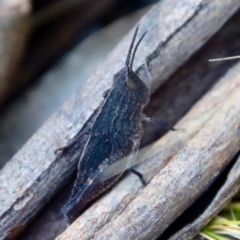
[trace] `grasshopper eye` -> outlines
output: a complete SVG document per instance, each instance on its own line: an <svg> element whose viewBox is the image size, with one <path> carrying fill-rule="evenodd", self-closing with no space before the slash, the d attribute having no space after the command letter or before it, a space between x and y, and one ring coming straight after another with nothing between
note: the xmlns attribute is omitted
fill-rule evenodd
<svg viewBox="0 0 240 240"><path fill-rule="evenodd" d="M137 90L138 88L137 84L136 84L130 76L126 76L126 83L128 87L132 90Z"/></svg>

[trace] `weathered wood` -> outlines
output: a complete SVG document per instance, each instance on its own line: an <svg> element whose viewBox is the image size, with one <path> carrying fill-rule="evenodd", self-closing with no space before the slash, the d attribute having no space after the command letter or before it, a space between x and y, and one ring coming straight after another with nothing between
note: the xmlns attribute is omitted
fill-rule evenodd
<svg viewBox="0 0 240 240"><path fill-rule="evenodd" d="M49 198L61 187L62 183L70 174L75 165L76 157L69 159L56 158L53 153L55 149L62 146L82 128L102 99L102 94L108 87L112 80L112 76L117 72L124 62L125 55L121 54L126 50L129 43L130 36L127 37L112 53L102 65L94 76L88 79L88 84L83 92L79 91L57 112L48 121L13 158L4 168L1 172L0 179L2 184L0 200L1 205L0 220L2 239L13 232L26 224ZM142 45L142 50L137 56L135 64L139 70L137 71L145 80L148 75L144 67L146 58L150 74L153 78L149 82L154 89L164 81L195 51L215 32L219 29L226 20L236 11L240 4L238 1L226 1L222 4L217 1L186 1L181 2L181 6L178 6L179 1L162 1L154 7L145 18L141 21L141 30L149 29L149 33ZM182 11L178 11L180 7Z"/></svg>
<svg viewBox="0 0 240 240"><path fill-rule="evenodd" d="M199 99L237 62L231 61L211 64L206 60L218 56L228 56L239 50L240 46L239 37L240 39L240 33L237 28L240 17L238 11L233 18L227 22L223 28L206 44L169 78L167 82L164 84L152 95L151 100L145 111L148 116L153 116L157 118L169 120L171 123L175 123L180 120ZM64 189L60 191L48 205L42 210L40 215L29 225L21 236L20 240L32 240L33 238L37 240L50 240L59 235L65 229L67 224L60 211L62 207L67 201L69 197L73 182L70 182ZM148 142L152 143L154 139L158 139L164 133L157 126L147 125L149 127L144 129L145 136L143 137L144 143ZM174 132L172 136L175 138L179 136L179 132ZM195 117L189 122L196 120L196 114ZM75 71L71 73L75 76ZM206 110L209 112L209 106ZM231 46L231 48L225 47L227 46ZM224 90L228 92L228 88Z"/></svg>
<svg viewBox="0 0 240 240"><path fill-rule="evenodd" d="M238 150L240 141L239 134L239 127L240 118L239 113L240 107L239 102L240 76L239 78L240 64L238 64L204 97L192 108L192 110L175 126L180 129L178 134L170 133L157 142L145 148L139 152L139 161L147 158L147 162L139 167L139 171L146 177L147 181L151 180L143 190L141 185L134 176L129 176L121 182L110 192L94 204L83 214L61 235L57 238L58 240L71 239L111 239L114 235L119 239L128 239L130 235L134 239L151 239L158 236L198 197L231 159ZM181 143L186 145L175 155L175 151L181 148ZM165 150L160 146L173 146L174 149L169 148ZM159 173L159 168L163 168Z"/></svg>
<svg viewBox="0 0 240 240"><path fill-rule="evenodd" d="M239 157L229 173L227 177L226 181L211 203L204 212L204 213L199 216L195 221L190 224L186 226L171 237L170 240L176 240L174 239L183 240L192 239L192 237L198 233L203 227L207 225L207 223L225 207L230 201L235 194L239 191L240 185L240 157Z"/></svg>

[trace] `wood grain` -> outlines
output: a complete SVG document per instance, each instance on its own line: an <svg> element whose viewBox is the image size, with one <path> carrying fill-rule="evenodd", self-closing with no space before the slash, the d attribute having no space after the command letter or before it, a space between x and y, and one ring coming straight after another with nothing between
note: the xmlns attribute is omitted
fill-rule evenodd
<svg viewBox="0 0 240 240"><path fill-rule="evenodd" d="M112 77L121 67L126 56L122 53L127 51L132 33L129 34L114 50L107 58L92 77L90 77L84 91L79 91L57 111L11 160L3 169L0 175L1 188L0 202L1 206L0 213L0 225L1 239L14 235L25 226L43 205L47 202L69 177L75 166L80 153L76 152L69 158L56 157L53 150L63 146L81 130L101 101L103 92L111 85ZM238 8L240 4L237 0L229 0L222 3L218 1L195 1L191 0L175 1L165 0L155 5L147 15L141 20L141 31L148 29L148 33L135 60L135 68L138 74L144 79L149 79L148 83L154 90L161 84L182 64L213 35ZM150 79L145 67L146 63L152 79ZM102 214L102 219L106 215Z"/></svg>
<svg viewBox="0 0 240 240"><path fill-rule="evenodd" d="M181 67L152 95L151 100L145 111L146 115L161 119L167 120L174 124L180 120L192 107L192 106L208 92L230 68L236 64L236 61L227 61L213 64L208 62L208 59L217 56L228 56L239 50L240 46L239 38L240 34L237 27L239 22L240 16L238 11L233 18L227 22L223 28ZM61 208L68 200L73 185L72 181L60 191L41 212L36 218L25 230L19 240L32 240L33 238L37 240L50 240L55 238L67 228L67 223L61 213ZM147 124L144 129L143 143L146 147L146 140L149 140L148 144L152 143L160 138L164 133L160 127ZM157 146L162 148L161 159L167 158L167 152L170 152L170 156L174 154L178 148L177 143L181 144L185 142L181 137L181 141L175 141L175 151L170 142L166 142L165 148L163 144ZM207 118L211 106L203 106L203 112L186 121L185 126L188 131L193 130L192 122L199 124L202 122L194 122L200 115L202 119ZM182 132L177 131L172 134L172 137L179 139ZM229 88L225 88L226 93L219 92L224 98ZM151 169L156 165L156 161L148 167ZM72 75L78 74L78 71L71 71ZM198 209L199 204L195 202L196 206L195 210ZM206 200L211 198L206 196ZM146 173L143 177L147 178ZM145 161L145 165L149 161Z"/></svg>
<svg viewBox="0 0 240 240"><path fill-rule="evenodd" d="M176 239L181 240L190 239L194 236L215 216L229 203L234 196L239 190L240 182L240 158L239 156L236 162L227 176L225 183L223 185L211 203L201 215L194 221L188 225L181 229L170 238L170 240L174 240Z"/></svg>
<svg viewBox="0 0 240 240"><path fill-rule="evenodd" d="M195 105L192 109L175 127L179 129L179 133L170 133L155 143L146 147L139 152L138 162L148 160L137 169L143 174L149 183L144 189L134 176L129 176L121 182L110 192L97 202L82 215L61 235L57 238L58 240L71 239L110 239L117 235L117 239L129 239L129 235L133 239L152 239L159 236L176 218L204 192L206 188L218 174L228 163L239 149L240 120L239 113L240 108L239 101L240 77L239 73L240 67L240 63L221 79L212 90ZM189 239L194 236L190 232L181 239ZM232 192L235 193L236 189Z"/></svg>

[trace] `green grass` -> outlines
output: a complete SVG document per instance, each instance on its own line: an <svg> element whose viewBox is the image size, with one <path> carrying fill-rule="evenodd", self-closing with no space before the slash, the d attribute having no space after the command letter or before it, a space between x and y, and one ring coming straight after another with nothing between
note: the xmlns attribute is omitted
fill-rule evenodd
<svg viewBox="0 0 240 240"><path fill-rule="evenodd" d="M201 236L209 240L225 240L236 239L240 239L240 201L233 200L230 204L229 204L216 216L212 219L206 227L204 227L200 233Z"/></svg>

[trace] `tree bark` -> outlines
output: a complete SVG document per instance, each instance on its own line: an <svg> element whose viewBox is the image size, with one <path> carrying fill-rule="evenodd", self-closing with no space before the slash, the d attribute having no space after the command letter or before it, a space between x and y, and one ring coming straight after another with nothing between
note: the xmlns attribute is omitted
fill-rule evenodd
<svg viewBox="0 0 240 240"><path fill-rule="evenodd" d="M94 75L88 79L87 84L83 91L78 92L55 113L12 159L3 169L0 174L1 190L0 201L1 205L0 214L0 225L1 239L15 235L24 227L44 204L61 188L63 183L68 179L76 165L77 160L80 154L79 150L72 149L72 154L68 157L55 156L53 151L67 144L68 140L76 136L81 130L85 128L93 113L102 100L102 94L111 84L113 76L123 65L126 53L132 36L132 31L114 50L107 58ZM240 4L237 0L227 1L223 3L217 1L194 1L186 0L182 2L166 0L156 4L148 14L141 21L141 31L148 29L148 35L144 40L136 57L135 68L140 77L144 79L149 79L148 83L153 91L166 80L182 64L214 34L232 14L236 11ZM139 191L141 185L134 184L136 188L132 193L132 198L137 191L141 194L129 204L133 206L132 212L126 207L127 214L133 214L133 221L138 221L135 236L141 232L138 226L144 226L142 217L134 217L136 207L134 202L139 201L146 204L151 208L155 204L143 193L152 194L154 187L164 173L159 173L143 192ZM98 223L102 226L97 236L107 236L111 232L107 227L115 226L118 220L110 219L104 209L100 216L103 222ZM162 226L153 231L149 227L144 236L155 236L163 231L165 227L173 221L177 209L173 208L172 214ZM170 169L173 163L183 162L176 174L182 175L182 170L187 171L188 164L180 159L183 154L177 154L165 168ZM207 179L213 177L201 172L200 178L197 178L200 190L204 189ZM116 204L120 204L113 215L119 213L118 219L122 219L122 223L128 220L121 214L123 203L117 201L122 198L116 198ZM225 157L218 166L212 167L212 171L216 173L229 161ZM194 200L199 193L193 190L193 194L189 193L189 199L181 210ZM87 223L81 231L86 230L91 235L92 231L88 229L89 225L95 227L96 219ZM221 113L217 113L221 119L232 102L226 102ZM228 140L229 135L234 135L235 126L231 119L227 123L234 128L225 136ZM206 144L216 140L215 131ZM231 146L224 146L233 151L236 147L237 141ZM209 126L213 128L217 121L215 116ZM159 191L166 185L163 181L155 191ZM195 147L198 141L194 139L193 143L189 142L189 146ZM156 221L151 217L150 226L156 226ZM205 127L199 136L203 138L207 131ZM175 180L165 173L169 183ZM89 214L93 207L77 220ZM147 211L142 211L140 216L147 216ZM127 233L122 231L119 236L123 236ZM154 217L159 212L152 211ZM192 156L190 163L195 164ZM202 157L201 162L207 159ZM228 115L233 117L236 121L236 116ZM64 239L67 235L59 237ZM238 106L232 105L237 110ZM189 172L188 177L193 177ZM106 227L101 225L106 222ZM178 196L183 197L182 192ZM125 180L118 185L124 184ZM149 71L146 71L146 64ZM108 206L107 202L103 205ZM234 96L238 101L236 94Z"/></svg>
<svg viewBox="0 0 240 240"><path fill-rule="evenodd" d="M137 168L146 178L148 184L144 189L134 176L129 176L121 182L110 192L94 204L83 214L61 235L56 239L60 240L69 239L111 239L114 235L119 239L152 239L161 235L173 221L191 205L208 187L215 178L227 165L239 149L240 139L240 118L239 113L240 107L239 102L240 76L239 78L240 64L229 71L213 89L195 105L192 109L176 126L178 133L170 133L155 143L146 147L139 152L138 162L148 159L146 163ZM198 233L196 229L194 233L190 231L181 238L179 234L171 239L189 239ZM235 180L235 187L227 199L236 192L239 176ZM218 202L219 206L215 205L218 210L224 206L222 202ZM204 221L201 221L201 227L203 227Z"/></svg>

